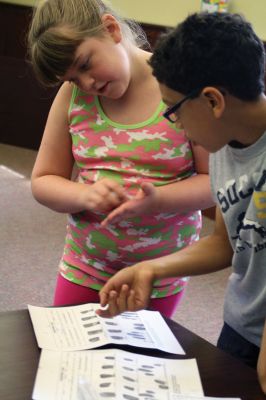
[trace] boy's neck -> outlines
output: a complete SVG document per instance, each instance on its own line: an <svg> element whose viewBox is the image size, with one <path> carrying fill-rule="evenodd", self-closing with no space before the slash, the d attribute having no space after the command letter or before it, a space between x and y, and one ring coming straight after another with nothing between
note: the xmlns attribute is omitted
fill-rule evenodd
<svg viewBox="0 0 266 400"><path fill-rule="evenodd" d="M230 147L232 147L238 149L242 149L248 147L248 145L246 145L235 140L232 141L228 143Z"/></svg>
<svg viewBox="0 0 266 400"><path fill-rule="evenodd" d="M232 140L229 145L236 148L245 148L254 143L263 135L266 130L266 99L265 95L261 95L259 99L253 102L237 102L233 105L234 109L231 115L233 117L232 126L233 129L236 134L234 134Z"/></svg>

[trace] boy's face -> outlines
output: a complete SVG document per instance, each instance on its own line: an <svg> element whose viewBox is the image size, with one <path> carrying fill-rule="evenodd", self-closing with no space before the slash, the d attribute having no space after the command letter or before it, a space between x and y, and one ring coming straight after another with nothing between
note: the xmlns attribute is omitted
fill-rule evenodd
<svg viewBox="0 0 266 400"><path fill-rule="evenodd" d="M209 88L204 88L198 96L193 98L187 98L178 109L175 116L177 120L175 123L178 128L184 129L187 137L190 141L200 145L210 152L216 152L230 141L230 138L223 132L221 119L217 117L217 110L215 104L216 99L211 98L213 92L206 90ZM163 100L168 107L172 107L177 103L183 100L186 96L178 92L177 92L163 84L159 84L162 97ZM213 88L215 92L218 89Z"/></svg>

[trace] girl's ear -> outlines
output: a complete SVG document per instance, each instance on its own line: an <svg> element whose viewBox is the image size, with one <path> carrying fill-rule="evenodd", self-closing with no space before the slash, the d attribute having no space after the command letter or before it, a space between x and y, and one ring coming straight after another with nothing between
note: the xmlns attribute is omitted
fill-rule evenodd
<svg viewBox="0 0 266 400"><path fill-rule="evenodd" d="M117 43L121 42L122 38L122 34L120 25L116 18L113 15L109 14L104 14L101 18L104 25L107 31L114 41L116 43Z"/></svg>
<svg viewBox="0 0 266 400"><path fill-rule="evenodd" d="M208 106L211 108L213 113L216 118L220 118L222 115L225 109L225 104L224 93L223 93L218 89L214 87L206 87L202 90L202 94L207 102Z"/></svg>

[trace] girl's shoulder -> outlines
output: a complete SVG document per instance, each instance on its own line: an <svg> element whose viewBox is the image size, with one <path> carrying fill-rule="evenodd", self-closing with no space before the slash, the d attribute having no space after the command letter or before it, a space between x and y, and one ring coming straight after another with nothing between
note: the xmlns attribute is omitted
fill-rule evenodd
<svg viewBox="0 0 266 400"><path fill-rule="evenodd" d="M71 101L73 90L73 85L68 82L64 82L59 88L57 93L55 99L61 103L66 105L68 108Z"/></svg>
<svg viewBox="0 0 266 400"><path fill-rule="evenodd" d="M83 92L74 84L69 82L64 82L60 87L57 93L56 97L60 102L65 104L67 107L71 107L72 104L79 101L90 102L94 101L94 97L93 96Z"/></svg>
<svg viewBox="0 0 266 400"><path fill-rule="evenodd" d="M71 100L72 94L72 90L71 86L68 82L64 82L59 88L55 96L50 112L53 111L59 113L59 114L67 116L69 107Z"/></svg>

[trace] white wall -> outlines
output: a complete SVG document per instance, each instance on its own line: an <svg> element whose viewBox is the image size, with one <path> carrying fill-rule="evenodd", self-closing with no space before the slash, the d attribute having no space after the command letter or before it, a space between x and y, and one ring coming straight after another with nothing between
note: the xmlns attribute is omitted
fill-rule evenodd
<svg viewBox="0 0 266 400"><path fill-rule="evenodd" d="M201 0L119 0L111 0L111 2L116 9L120 10L122 14L139 22L144 22L154 24L169 26L174 26L185 18L189 13L198 11L200 10ZM229 11L242 13L253 25L255 31L262 40L266 41L266 0L230 0L230 7ZM4 2L23 5L34 5L37 0L5 0Z"/></svg>
<svg viewBox="0 0 266 400"><path fill-rule="evenodd" d="M140 22L152 23L160 25L174 26L185 18L189 13L199 11L201 6L201 0L163 0L159 1L151 0L111 0L112 4L117 8L123 11L125 15ZM229 11L243 14L252 24L257 34L261 39L266 41L266 0L229 0Z"/></svg>

